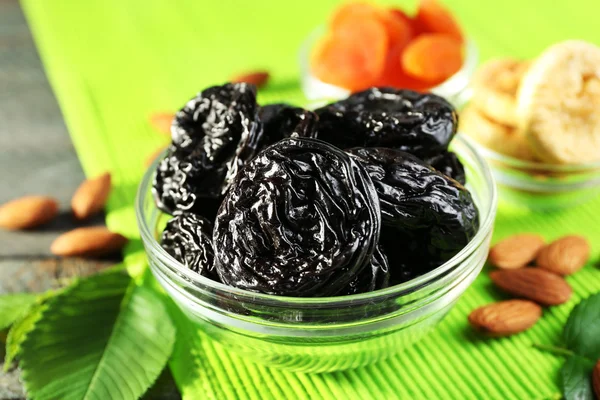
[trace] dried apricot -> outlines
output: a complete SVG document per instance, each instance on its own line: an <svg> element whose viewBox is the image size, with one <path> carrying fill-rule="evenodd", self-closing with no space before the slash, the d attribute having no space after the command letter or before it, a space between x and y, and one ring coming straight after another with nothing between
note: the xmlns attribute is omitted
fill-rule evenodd
<svg viewBox="0 0 600 400"><path fill-rule="evenodd" d="M444 34L425 34L419 36L408 45L402 54L401 58L403 70L409 75L415 78L432 83L441 83L458 71L461 67L463 62L462 43L454 37Z"/></svg>
<svg viewBox="0 0 600 400"><path fill-rule="evenodd" d="M398 47L391 49L388 53L384 69L380 79L377 81L376 86L389 86L397 88L414 90L419 91L423 91L431 86L431 84L422 80L410 76L403 70L401 61L402 54L404 50L404 47Z"/></svg>
<svg viewBox="0 0 600 400"><path fill-rule="evenodd" d="M415 25L419 34L424 33L440 33L452 36L458 40L463 41L463 34L457 22L449 11L441 4L436 0L420 0L419 4L418 11L415 17Z"/></svg>
<svg viewBox="0 0 600 400"><path fill-rule="evenodd" d="M390 10L380 10L378 17L381 22L384 26L388 35L389 43L389 49L391 49L399 46L403 49L414 36L414 29L410 24L394 16Z"/></svg>
<svg viewBox="0 0 600 400"><path fill-rule="evenodd" d="M343 30L344 30L352 25L348 23L357 19L361 20L368 19L377 19L377 15L379 12L378 8L368 3L362 2L351 2L343 5L336 9L331 18L329 26L333 32Z"/></svg>
<svg viewBox="0 0 600 400"><path fill-rule="evenodd" d="M412 28L413 28L414 20L410 17L402 10L396 8L392 8L387 10L393 17L405 23Z"/></svg>
<svg viewBox="0 0 600 400"><path fill-rule="evenodd" d="M376 84L380 86L392 86L397 88L401 88L417 90L422 90L431 85L427 83L409 76L402 70L401 61L401 54L414 37L414 29L411 24L410 19L400 10L390 9L392 10L382 10L388 20L395 21L389 24L388 33L390 36L390 43L385 65L384 70L380 79ZM394 34L390 34L393 30Z"/></svg>
<svg viewBox="0 0 600 400"><path fill-rule="evenodd" d="M346 30L342 33L338 32L329 32L317 45L312 55L311 64L313 74L322 81L349 89L354 91L366 88L373 85L380 77L384 68L388 46L388 38L382 25L371 19L356 21L352 30Z"/></svg>

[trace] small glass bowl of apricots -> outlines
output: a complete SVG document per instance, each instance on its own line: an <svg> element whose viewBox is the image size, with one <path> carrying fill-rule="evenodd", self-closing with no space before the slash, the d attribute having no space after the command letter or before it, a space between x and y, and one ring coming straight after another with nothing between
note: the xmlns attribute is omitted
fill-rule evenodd
<svg viewBox="0 0 600 400"><path fill-rule="evenodd" d="M318 101L345 98L350 94L374 86L385 86L433 93L444 97L459 108L468 97L466 88L479 60L474 43L466 39L457 21L449 11L436 0L420 0L416 14L412 17L399 8L384 8L370 3L356 2L345 3L336 9L325 26L320 27L312 33L302 47L300 57L303 92L310 101Z"/></svg>

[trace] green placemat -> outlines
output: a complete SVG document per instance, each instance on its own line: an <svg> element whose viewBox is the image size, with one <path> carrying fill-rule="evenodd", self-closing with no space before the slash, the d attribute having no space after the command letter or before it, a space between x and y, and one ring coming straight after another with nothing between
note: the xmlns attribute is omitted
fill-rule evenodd
<svg viewBox="0 0 600 400"><path fill-rule="evenodd" d="M299 2L222 0L213 2L193 0L89 0L83 1L21 0L86 174L92 175L108 169L113 173L115 189L109 201L108 226L131 237L138 237L132 205L146 156L168 140L150 129L147 116L157 110L174 110L204 86L225 81L234 73L254 68L270 69L274 79L260 95L260 101L303 101L298 84L297 50L309 31L323 22L337 1L307 0ZM557 344L562 326L572 306L580 299L600 289L600 270L591 264L568 280L577 293L568 304L546 310L544 317L532 330L508 339L478 340L467 327L466 317L472 308L497 299L486 274L481 275L435 332L414 347L385 362L352 371L315 375L284 373L243 361L190 327L181 329L171 367L184 398L319 398L336 399L373 398L535 399L559 397L557 373L562 360L531 348L532 343ZM600 3L594 0L552 4L542 0L524 2L516 0L489 3L458 0L447 2L479 46L482 59L503 55L531 57L553 42L572 37L598 41L597 19ZM520 231L537 231L549 239L571 232L585 233L592 242L596 262L600 240L600 199L550 215L503 207L499 211L495 239ZM173 310L180 328L188 326L187 320Z"/></svg>

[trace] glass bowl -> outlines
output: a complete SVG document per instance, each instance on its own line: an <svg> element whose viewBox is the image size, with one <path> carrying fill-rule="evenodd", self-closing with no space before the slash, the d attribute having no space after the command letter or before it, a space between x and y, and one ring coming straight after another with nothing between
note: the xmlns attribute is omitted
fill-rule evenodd
<svg viewBox="0 0 600 400"><path fill-rule="evenodd" d="M304 95L309 101L316 102L325 102L342 99L348 97L352 92L344 88L326 83L321 81L312 75L310 67L310 55L313 47L317 41L325 32L325 27L321 26L313 31L304 42L301 46L299 54L301 85ZM466 91L471 78L476 69L478 62L478 51L475 43L471 40L467 39L465 45L465 57L463 65L459 71L442 83L430 89L430 92L442 96L458 108L462 107L468 99Z"/></svg>
<svg viewBox="0 0 600 400"><path fill-rule="evenodd" d="M492 176L485 162L466 141L459 137L453 141L453 149L464 163L469 186L480 212L480 230L467 246L449 261L431 272L399 285L365 294L324 298L296 298L259 294L227 286L194 273L170 256L156 241L169 216L156 209L150 189L157 160L146 173L140 185L136 202L137 221L152 273L181 310L205 333L228 349L256 362L283 369L307 372L333 371L359 367L381 360L398 352L417 341L434 328L478 275L487 257L496 209L496 191Z"/></svg>
<svg viewBox="0 0 600 400"><path fill-rule="evenodd" d="M478 143L470 137L463 135L468 142L487 160L498 186L499 195L501 200L511 204L541 210L549 210L562 208L581 203L597 195L600 191L600 162L587 164L573 165L563 165L547 164L539 162L525 161L498 153Z"/></svg>

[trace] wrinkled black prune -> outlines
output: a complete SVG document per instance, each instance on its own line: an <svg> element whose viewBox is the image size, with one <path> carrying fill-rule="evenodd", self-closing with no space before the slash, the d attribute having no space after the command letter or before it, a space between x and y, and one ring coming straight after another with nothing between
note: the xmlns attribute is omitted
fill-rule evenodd
<svg viewBox="0 0 600 400"><path fill-rule="evenodd" d="M208 88L189 101L176 115L172 125L172 143L167 156L158 166L153 183L153 193L157 206L162 210L173 215L179 212L198 212L205 207L202 203L215 203L225 193L230 183L246 161L254 157L262 135L262 126L258 117L258 108L254 86L243 83L236 83Z"/></svg>
<svg viewBox="0 0 600 400"><path fill-rule="evenodd" d="M318 127L318 138L343 149L355 147L388 147L408 152L422 158L437 154L447 148L456 131L458 118L453 106L442 98L432 94L423 94L412 91L389 88L371 88L364 91L356 93L343 100L320 108L315 111L319 118Z"/></svg>
<svg viewBox="0 0 600 400"><path fill-rule="evenodd" d="M188 101L182 109L176 113L171 129L173 145L178 149L189 153L199 148L203 148L206 155L206 162L213 164L222 164L228 161L235 152L240 142L246 140L246 145L252 145L252 141L257 139L256 134L260 129L258 122L258 106L256 102L256 87L245 83L228 83L221 86L215 86L207 88Z"/></svg>
<svg viewBox="0 0 600 400"><path fill-rule="evenodd" d="M339 295L347 295L370 292L388 287L390 282L390 271L387 257L379 244L375 249L369 265L363 269L363 271L358 274Z"/></svg>
<svg viewBox="0 0 600 400"><path fill-rule="evenodd" d="M382 227L381 241L389 259L393 280L396 266L400 263L418 269L417 274L420 275L445 262L466 246L476 233L479 226L478 211L469 192L460 184L440 173L412 155L397 150L382 148L355 148L347 151L363 164L369 173L379 196L382 219Z"/></svg>
<svg viewBox="0 0 600 400"><path fill-rule="evenodd" d="M220 281L214 266L214 252L212 240L212 223L206 219L191 213L182 213L169 220L162 234L161 245L168 253L192 271L216 281Z"/></svg>
<svg viewBox="0 0 600 400"><path fill-rule="evenodd" d="M466 176L464 167L454 152L445 151L441 153L425 160L425 162L441 173L454 179L463 185L466 185Z"/></svg>
<svg viewBox="0 0 600 400"><path fill-rule="evenodd" d="M290 137L316 137L317 123L318 118L316 114L310 111L297 107L283 103L276 103L262 106L259 111L259 118L263 125L263 135L260 146L264 148L285 138Z"/></svg>
<svg viewBox="0 0 600 400"><path fill-rule="evenodd" d="M319 140L303 138L288 138L280 141L264 150L241 171L226 196L217 215L213 237L216 248L216 266L222 282L243 289L271 294L294 296L330 296L339 293L369 263L379 237L381 215L376 192L365 168L342 151Z"/></svg>
<svg viewBox="0 0 600 400"><path fill-rule="evenodd" d="M189 155L179 153L174 146L170 146L166 156L158 165L154 178L152 191L156 205L160 209L172 215L182 212L193 212L213 220L220 205L222 197L220 193L220 188L226 176L226 168L216 168L209 171L203 167L195 152Z"/></svg>

